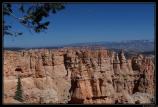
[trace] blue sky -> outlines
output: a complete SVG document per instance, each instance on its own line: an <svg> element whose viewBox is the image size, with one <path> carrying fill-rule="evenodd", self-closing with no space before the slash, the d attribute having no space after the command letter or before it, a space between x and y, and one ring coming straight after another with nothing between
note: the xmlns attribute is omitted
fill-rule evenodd
<svg viewBox="0 0 158 107"><path fill-rule="evenodd" d="M7 21L14 26L14 29L23 32L23 35L21 36L14 37L5 35L4 38L4 47L26 47L55 46L65 44L77 43L88 42L111 41L133 40L148 39L153 39L154 37L154 14L155 4L151 3L150 4L144 3L145 4L139 3L134 3L130 4L128 3L124 4L118 3L77 3L70 3L72 4L67 4L65 5L65 9L60 11L55 14L51 15L46 19L44 20L50 20L50 22L49 29L44 32L38 33L31 33L28 29L16 22L16 20L12 18L7 18Z"/></svg>

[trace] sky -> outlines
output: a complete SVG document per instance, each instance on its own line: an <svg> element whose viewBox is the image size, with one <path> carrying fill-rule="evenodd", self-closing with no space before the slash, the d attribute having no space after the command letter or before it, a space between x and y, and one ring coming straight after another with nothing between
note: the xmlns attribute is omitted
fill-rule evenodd
<svg viewBox="0 0 158 107"><path fill-rule="evenodd" d="M45 32L37 33L31 32L26 28L17 22L15 19L7 17L6 20L13 26L15 30L23 32L23 35L14 37L15 36L11 36L5 35L3 39L3 47L34 47L53 46L57 46L66 44L77 43L93 42L108 41L116 41L133 40L150 39L154 39L155 34L154 33L154 25L155 23L154 18L154 14L155 4L153 3L116 3L68 3L65 5L65 9L60 11L55 14L51 15L45 20L49 20L50 24L48 28Z"/></svg>

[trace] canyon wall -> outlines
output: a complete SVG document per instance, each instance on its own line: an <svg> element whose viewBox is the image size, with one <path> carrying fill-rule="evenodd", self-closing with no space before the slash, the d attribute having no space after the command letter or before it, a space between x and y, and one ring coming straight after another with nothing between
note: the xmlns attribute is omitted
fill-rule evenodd
<svg viewBox="0 0 158 107"><path fill-rule="evenodd" d="M38 104L42 103L57 104L61 103L84 104L122 104L149 103L153 103L154 98L155 94L154 75L155 69L154 64L151 58L146 56L140 55L134 56L128 59L124 56L124 52L116 53L103 48L97 49L81 48L83 49L67 48L60 49L36 49L24 51L4 51L3 60L3 100L5 104L12 103L22 103L13 99L16 90L17 82L17 76L20 76L22 84L23 95L24 103L34 103Z"/></svg>

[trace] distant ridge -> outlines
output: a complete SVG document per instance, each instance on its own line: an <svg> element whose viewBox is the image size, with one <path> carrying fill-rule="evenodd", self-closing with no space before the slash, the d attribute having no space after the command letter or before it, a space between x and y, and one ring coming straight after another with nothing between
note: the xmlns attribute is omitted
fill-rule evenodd
<svg viewBox="0 0 158 107"><path fill-rule="evenodd" d="M89 46L91 47L96 46L100 46L105 47L109 49L115 49L115 50L119 49L123 49L127 51L143 52L154 51L154 40L126 40L128 41L114 42L103 42L105 41L101 42L97 42L81 43L76 43L68 45L64 45L66 46L64 47L68 46L67 47L71 46L72 47L80 47Z"/></svg>
<svg viewBox="0 0 158 107"><path fill-rule="evenodd" d="M84 47L92 47L90 48L98 46L108 48L106 49L116 50L116 51L120 49L124 49L125 51L132 52L154 52L154 40L126 40L128 41L112 42L103 41L101 42L95 42L79 43L75 43L66 45L58 46L54 46L38 47L25 48L17 47L5 47L4 50L11 50L15 51L22 50L37 49L57 49L67 47L79 47L77 48Z"/></svg>
<svg viewBox="0 0 158 107"><path fill-rule="evenodd" d="M64 48L62 47L30 47L26 48L16 47L5 47L4 50L18 51L23 50L37 49L55 49Z"/></svg>

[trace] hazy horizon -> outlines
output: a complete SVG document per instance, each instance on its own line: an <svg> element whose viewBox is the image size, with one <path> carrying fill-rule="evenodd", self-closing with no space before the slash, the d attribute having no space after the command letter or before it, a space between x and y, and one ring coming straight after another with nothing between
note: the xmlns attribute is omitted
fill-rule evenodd
<svg viewBox="0 0 158 107"><path fill-rule="evenodd" d="M104 42L109 43L107 42L112 43L117 43L124 42L133 41L137 41L138 39L132 39L134 40L128 40L114 41L102 41L88 42L84 42L72 43L66 44L54 45L40 46L29 46L31 47L25 46L13 46L5 47L4 45L4 48L42 48L47 47L45 48L50 47L59 47L71 45L78 44L84 44L88 43L86 44L91 43L97 43ZM153 41L154 43L154 39L149 39L148 40L148 41ZM147 39L139 39L139 40L143 40L142 41Z"/></svg>

